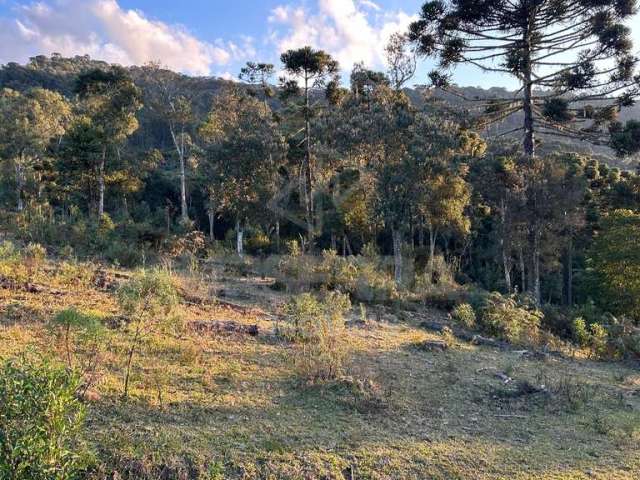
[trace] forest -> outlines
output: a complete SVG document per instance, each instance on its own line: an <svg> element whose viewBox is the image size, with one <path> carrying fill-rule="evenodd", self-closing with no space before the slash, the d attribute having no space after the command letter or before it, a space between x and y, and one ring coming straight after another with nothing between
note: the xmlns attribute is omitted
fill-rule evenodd
<svg viewBox="0 0 640 480"><path fill-rule="evenodd" d="M640 73L629 26L639 6L632 0L440 1L426 1L408 31L394 34L385 48L387 69L379 72L362 63L346 69L327 52L307 46L282 52L279 64L248 61L234 81L175 73L158 62L128 68L82 56L42 55L0 67L0 405L0 479L150 478L377 478L638 478L640 427L640 119ZM458 64L512 76L522 86L516 91L467 87L453 84L450 73ZM429 60L435 67L426 79L415 78L419 64Z"/></svg>

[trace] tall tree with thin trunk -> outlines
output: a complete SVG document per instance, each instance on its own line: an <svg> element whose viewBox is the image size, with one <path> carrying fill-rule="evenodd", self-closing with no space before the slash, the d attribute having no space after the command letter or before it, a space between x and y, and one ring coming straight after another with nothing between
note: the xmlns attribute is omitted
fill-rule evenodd
<svg viewBox="0 0 640 480"><path fill-rule="evenodd" d="M7 161L12 163L15 174L15 192L17 211L23 210L25 189L29 176L44 159L47 155L47 148L52 140L60 139L64 133L71 118L71 110L69 104L60 94L40 88L35 88L23 94L6 88L0 92L0 155Z"/></svg>
<svg viewBox="0 0 640 480"><path fill-rule="evenodd" d="M289 50L281 55L281 59L285 72L296 80L301 83L303 103L301 109L304 126L302 130L303 140L299 143L304 144L304 156L300 171L303 198L304 198L309 249L312 247L316 229L315 220L314 197L315 169L312 149L313 139L311 127L312 118L317 107L316 102L312 98L313 89L321 87L328 78L336 75L339 68L338 62L325 52L321 50L315 50L307 46L297 50ZM289 91L293 85L288 83Z"/></svg>
<svg viewBox="0 0 640 480"><path fill-rule="evenodd" d="M409 36L420 55L436 58L439 62L430 77L434 86L451 90L449 71L458 64L472 65L485 72L508 75L516 78L521 85L514 96L481 101L486 108L479 124L490 125L517 113L523 114L522 126L510 133L523 132L523 153L531 159L535 154L536 135L541 134L573 138L616 147L610 140L610 132L623 129L615 120L618 109L632 104L640 92L640 76L635 73L639 61L632 53L631 29L624 24L637 13L637 1L630 0L434 0L424 3L418 20L411 25Z"/></svg>
<svg viewBox="0 0 640 480"><path fill-rule="evenodd" d="M97 214L100 219L104 213L105 193L108 155L118 155L117 149L138 127L136 114L142 106L141 93L125 69L121 67L113 67L109 70L103 70L97 69L81 74L76 82L76 91L82 101L80 108L81 113L89 118L95 133L102 145L102 149L96 165L98 184L98 201Z"/></svg>
<svg viewBox="0 0 640 480"><path fill-rule="evenodd" d="M247 222L260 219L269 200L273 197L279 163L285 153L284 142L280 135L271 111L264 103L253 97L247 95L238 88L231 87L216 97L210 113L198 132L204 143L206 153L201 166L203 180L216 195L219 200L219 205L236 219L236 247L238 255L242 256L244 252L244 232Z"/></svg>
<svg viewBox="0 0 640 480"><path fill-rule="evenodd" d="M170 71L162 69L159 65L152 63L144 66L145 90L145 106L151 109L156 115L160 121L165 123L170 135L173 147L178 157L179 165L180 193L180 207L181 219L183 223L188 222L189 218L187 196L187 162L192 144L189 128L194 124L194 117L192 109L192 99L185 94L186 90L182 84L178 81L181 77Z"/></svg>

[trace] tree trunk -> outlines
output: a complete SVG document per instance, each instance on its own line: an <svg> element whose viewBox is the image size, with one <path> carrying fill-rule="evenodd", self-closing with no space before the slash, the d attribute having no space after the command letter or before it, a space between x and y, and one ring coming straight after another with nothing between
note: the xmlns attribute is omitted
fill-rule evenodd
<svg viewBox="0 0 640 480"><path fill-rule="evenodd" d="M524 257L524 253L522 247L520 247L518 251L519 262L519 266L521 279L521 292L526 292L527 290L526 275L526 270Z"/></svg>
<svg viewBox="0 0 640 480"><path fill-rule="evenodd" d="M305 74L305 174L305 201L307 221L308 237L309 242L308 249L313 248L314 230L315 230L314 221L313 188L313 180L311 154L311 133L310 110L310 94L308 82L308 78Z"/></svg>
<svg viewBox="0 0 640 480"><path fill-rule="evenodd" d="M181 218L183 222L187 222L189 218L188 215L188 210L186 194L186 174L185 159L184 136L184 132L182 132L181 137L180 160L180 171L181 193Z"/></svg>
<svg viewBox="0 0 640 480"><path fill-rule="evenodd" d="M564 261L563 276L564 292L563 299L565 306L573 307L573 242L572 238L569 238L569 243L565 251Z"/></svg>
<svg viewBox="0 0 640 480"><path fill-rule="evenodd" d="M170 131L175 148L179 157L180 175L180 184L181 206L181 220L184 222L188 221L188 209L186 197L186 167L185 162L184 129L183 127L179 140L176 135L174 127L170 125Z"/></svg>
<svg viewBox="0 0 640 480"><path fill-rule="evenodd" d="M531 15L523 33L523 44L524 42L523 57L524 66L523 73L523 101L524 123L524 138L523 145L525 156L531 159L535 156L535 152L534 116L532 92L533 88L532 77L533 74L532 69L531 55L532 47L532 32L535 27L534 23L535 19L533 15Z"/></svg>
<svg viewBox="0 0 640 480"><path fill-rule="evenodd" d="M532 277L532 283L530 285L536 306L541 306L541 295L540 272L540 240L538 232L534 231L533 235L532 250L532 269L531 273Z"/></svg>
<svg viewBox="0 0 640 480"><path fill-rule="evenodd" d="M22 196L24 187L26 182L25 176L24 165L24 159L23 155L20 155L20 159L15 163L16 185L17 205L17 211L20 212L24 210L24 205Z"/></svg>
<svg viewBox="0 0 640 480"><path fill-rule="evenodd" d="M509 257L509 248L507 244L507 233L506 220L507 216L505 199L503 198L501 202L501 211L502 233L500 241L502 253L502 258L505 282L507 293L512 293L511 272L510 273L511 267Z"/></svg>
<svg viewBox="0 0 640 480"><path fill-rule="evenodd" d="M244 245L243 241L244 231L242 223L240 220L237 220L236 225L236 229L237 239L236 244L237 254L241 257L243 257L244 253Z"/></svg>
<svg viewBox="0 0 640 480"><path fill-rule="evenodd" d="M331 234L331 250L337 252L337 240L336 235L334 231L332 231Z"/></svg>
<svg viewBox="0 0 640 480"><path fill-rule="evenodd" d="M280 254L281 248L281 243L280 226L280 222L281 221L277 220L275 226L276 246L276 253Z"/></svg>
<svg viewBox="0 0 640 480"><path fill-rule="evenodd" d="M213 242L215 241L215 213L213 210L209 210L208 212L209 226L209 233L210 241Z"/></svg>
<svg viewBox="0 0 640 480"><path fill-rule="evenodd" d="M104 207L105 185L105 173L106 151L106 147L103 147L102 156L99 166L98 179L99 189L98 212L98 219L100 220L104 213Z"/></svg>
<svg viewBox="0 0 640 480"><path fill-rule="evenodd" d="M429 226L429 274L431 275L433 274L434 266L435 251L437 234L437 230L430 225Z"/></svg>
<svg viewBox="0 0 640 480"><path fill-rule="evenodd" d="M394 229L392 231L393 248L394 258L394 275L396 284L399 286L402 284L402 269L403 265L402 250L402 234L400 230Z"/></svg>

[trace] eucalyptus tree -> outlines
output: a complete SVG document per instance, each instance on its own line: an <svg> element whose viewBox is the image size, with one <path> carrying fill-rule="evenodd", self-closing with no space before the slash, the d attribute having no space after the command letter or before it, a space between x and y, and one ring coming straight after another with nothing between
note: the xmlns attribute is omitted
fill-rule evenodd
<svg viewBox="0 0 640 480"><path fill-rule="evenodd" d="M304 198L309 248L311 248L315 234L316 227L315 223L314 194L315 173L314 156L312 151L313 137L311 126L314 113L320 103L312 102L312 91L324 85L328 79L336 76L339 69L338 62L327 53L321 50L315 50L307 46L296 50L290 50L281 54L281 60L285 72L294 79L287 82L283 79L285 86L289 92L298 93L300 88L303 101L301 109L304 125L301 131L303 138L299 145L304 145L304 155L300 171L303 198Z"/></svg>
<svg viewBox="0 0 640 480"><path fill-rule="evenodd" d="M535 154L536 134L566 137L619 147L617 142L610 143L610 133L617 133L625 128L616 121L617 110L632 104L640 92L640 77L636 72L638 58L634 56L630 28L625 24L637 13L637 2L632 0L431 0L424 3L418 20L410 26L409 37L420 55L438 59L437 67L430 75L432 85L452 91L449 71L458 64L472 65L485 72L513 76L521 86L513 97L482 100L486 109L479 123L486 126L521 112L523 116L522 126L508 133L523 132L523 153L530 158ZM640 150L640 142L633 143L625 142L625 149Z"/></svg>
<svg viewBox="0 0 640 480"><path fill-rule="evenodd" d="M104 213L105 184L107 155L111 152L119 156L119 149L129 136L138 129L136 114L142 106L141 92L136 86L126 70L121 67L112 67L108 70L95 69L81 74L78 78L76 85L76 92L81 100L80 113L89 119L93 133L101 145L101 154L95 166L98 180L98 203L97 214L100 219Z"/></svg>
<svg viewBox="0 0 640 480"><path fill-rule="evenodd" d="M199 129L199 134L205 144L205 156L202 163L202 174L206 182L217 197L218 204L236 218L237 253L242 256L244 252L244 229L247 221L260 219L264 214L265 207L273 196L276 183L277 170L285 153L285 145L271 111L264 103L234 87L230 87L215 97L210 113Z"/></svg>
<svg viewBox="0 0 640 480"><path fill-rule="evenodd" d="M145 106L155 113L159 121L165 124L169 132L173 146L178 157L179 165L180 193L180 206L181 219L183 223L188 222L189 218L187 198L187 160L193 142L188 130L195 124L195 117L193 111L192 100L189 96L188 91L180 81L183 77L168 70L162 69L159 65L151 63L144 67L143 71L145 80L144 99Z"/></svg>
<svg viewBox="0 0 640 480"><path fill-rule="evenodd" d="M403 88L409 80L413 78L416 72L417 65L415 52L411 48L407 34L394 33L390 38L385 48L385 57L388 71L387 73L393 88L399 90Z"/></svg>
<svg viewBox="0 0 640 480"><path fill-rule="evenodd" d="M60 141L71 118L71 109L69 103L58 93L40 88L34 88L23 94L13 90L5 89L0 92L0 151L4 159L12 164L15 174L15 193L17 210L21 211L24 207L24 191L29 175L42 168L44 159L47 155L47 150L52 141ZM41 190L42 184L37 189Z"/></svg>

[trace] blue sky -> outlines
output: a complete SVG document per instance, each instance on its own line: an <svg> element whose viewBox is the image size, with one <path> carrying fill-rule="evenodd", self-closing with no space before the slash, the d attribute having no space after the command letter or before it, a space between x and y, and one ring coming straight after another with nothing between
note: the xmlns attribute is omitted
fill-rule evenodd
<svg viewBox="0 0 640 480"><path fill-rule="evenodd" d="M269 61L278 65L279 52L306 44L327 50L339 60L344 70L349 70L354 62L363 61L372 68L384 69L383 48L390 34L405 30L422 4L422 0L113 0L0 0L0 64L12 61L25 62L30 56L57 52L66 56L88 54L95 58L123 64L141 64L150 61L159 61L169 68L195 75L212 75L234 78L243 64L249 60ZM471 67L457 70L454 80L463 85L488 87L493 85L513 87L516 82L507 78L483 74ZM422 61L416 80L417 84L425 82L429 65ZM634 34L640 44L640 30Z"/></svg>

